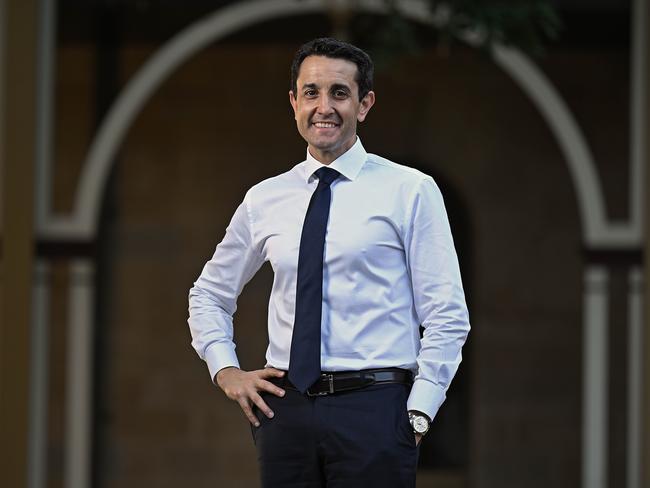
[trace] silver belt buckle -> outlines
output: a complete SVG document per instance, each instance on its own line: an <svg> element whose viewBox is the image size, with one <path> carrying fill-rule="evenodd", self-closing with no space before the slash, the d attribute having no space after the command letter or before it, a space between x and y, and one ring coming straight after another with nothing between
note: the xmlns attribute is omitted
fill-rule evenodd
<svg viewBox="0 0 650 488"><path fill-rule="evenodd" d="M310 392L308 388L307 395L310 397L323 396L334 393L334 379L333 374L328 374L322 373L320 380L327 379L328 383L328 390L315 393Z"/></svg>

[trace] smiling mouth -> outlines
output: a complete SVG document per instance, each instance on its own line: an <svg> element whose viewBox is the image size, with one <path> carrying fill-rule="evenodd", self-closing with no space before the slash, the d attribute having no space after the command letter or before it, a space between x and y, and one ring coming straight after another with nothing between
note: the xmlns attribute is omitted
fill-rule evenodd
<svg viewBox="0 0 650 488"><path fill-rule="evenodd" d="M317 128L323 129L324 128L335 128L339 125L332 122L315 122L311 124Z"/></svg>

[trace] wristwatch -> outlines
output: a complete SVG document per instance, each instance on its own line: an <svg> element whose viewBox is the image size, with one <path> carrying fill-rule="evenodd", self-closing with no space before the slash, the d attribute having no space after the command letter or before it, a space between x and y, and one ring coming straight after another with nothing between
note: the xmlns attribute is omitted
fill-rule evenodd
<svg viewBox="0 0 650 488"><path fill-rule="evenodd" d="M429 418L425 415L419 412L415 411L409 411L408 413L409 421L412 427L415 434L424 435L427 433L430 427L430 422Z"/></svg>

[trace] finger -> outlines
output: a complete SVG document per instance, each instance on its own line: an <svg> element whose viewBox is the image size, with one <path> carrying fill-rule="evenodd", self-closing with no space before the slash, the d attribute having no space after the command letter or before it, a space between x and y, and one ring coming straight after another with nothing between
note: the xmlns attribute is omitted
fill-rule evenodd
<svg viewBox="0 0 650 488"><path fill-rule="evenodd" d="M243 399L239 402L239 403L245 415L251 424L258 428L260 424L258 419L253 412L251 407L247 401Z"/></svg>
<svg viewBox="0 0 650 488"><path fill-rule="evenodd" d="M260 380L256 385L259 391L265 391L273 394L282 398L285 394L285 390L270 382L265 380Z"/></svg>
<svg viewBox="0 0 650 488"><path fill-rule="evenodd" d="M277 377L282 377L285 375L285 371L281 370L271 367L267 368L265 368L261 370L259 370L260 374L259 373L260 378Z"/></svg>
<svg viewBox="0 0 650 488"><path fill-rule="evenodd" d="M274 413L270 408L264 401L260 395L256 394L251 396L251 399L258 408L263 413L269 418L273 418L274 414Z"/></svg>

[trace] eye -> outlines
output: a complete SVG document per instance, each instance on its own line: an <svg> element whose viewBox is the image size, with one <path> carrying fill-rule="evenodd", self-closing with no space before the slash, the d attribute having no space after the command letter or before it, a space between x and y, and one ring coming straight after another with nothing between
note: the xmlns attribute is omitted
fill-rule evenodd
<svg viewBox="0 0 650 488"><path fill-rule="evenodd" d="M307 89L306 91L305 89L304 95L307 97L313 97L317 95L317 91L314 89Z"/></svg>
<svg viewBox="0 0 650 488"><path fill-rule="evenodd" d="M336 91L335 89L334 96L337 98L342 99L347 97L348 95L348 94L345 90L341 89L337 89Z"/></svg>

